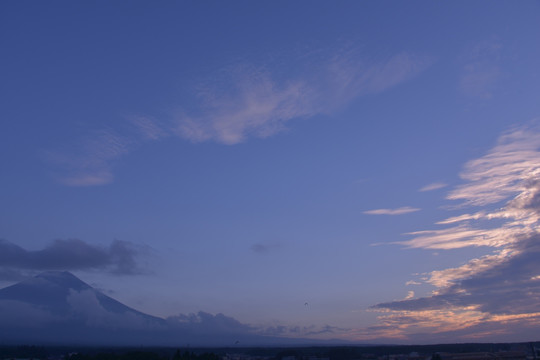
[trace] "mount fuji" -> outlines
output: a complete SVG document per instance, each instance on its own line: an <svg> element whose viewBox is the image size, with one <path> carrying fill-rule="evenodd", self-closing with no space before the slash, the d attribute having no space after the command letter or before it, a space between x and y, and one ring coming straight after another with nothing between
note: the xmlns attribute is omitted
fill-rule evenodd
<svg viewBox="0 0 540 360"><path fill-rule="evenodd" d="M62 343L132 345L146 343L159 343L160 335L171 333L166 320L139 312L101 293L68 272L49 271L0 290L0 343L18 343L22 342L39 343Z"/></svg>
<svg viewBox="0 0 540 360"><path fill-rule="evenodd" d="M173 346L187 344L205 346L230 346L241 342L242 345L266 345L280 343L289 343L291 339L259 335L255 333L255 329L223 314L214 315L203 312L196 314L174 316L165 319L145 314L129 307L105 295L68 272L49 271L0 290L0 344L58 344L132 346Z"/></svg>

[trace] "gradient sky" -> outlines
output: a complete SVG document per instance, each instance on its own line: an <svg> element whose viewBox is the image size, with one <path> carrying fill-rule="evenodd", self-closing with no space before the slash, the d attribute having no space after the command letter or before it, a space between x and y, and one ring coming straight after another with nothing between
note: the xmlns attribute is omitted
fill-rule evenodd
<svg viewBox="0 0 540 360"><path fill-rule="evenodd" d="M413 343L478 341L529 341L540 329L540 7L539 1L159 1L7 1L0 2L0 286L5 286L43 270L66 269L125 304L153 315L164 317L198 312L221 313L275 335L376 342Z"/></svg>

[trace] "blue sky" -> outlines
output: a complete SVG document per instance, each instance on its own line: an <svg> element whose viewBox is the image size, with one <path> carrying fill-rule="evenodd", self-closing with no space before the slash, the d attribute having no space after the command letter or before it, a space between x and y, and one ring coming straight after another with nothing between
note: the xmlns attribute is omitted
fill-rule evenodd
<svg viewBox="0 0 540 360"><path fill-rule="evenodd" d="M0 280L6 285L42 270L61 268L72 272L121 301L146 313L164 317L198 312L221 313L261 329L280 329L280 335L385 342L527 341L539 318L540 268L529 258L538 254L538 182L540 174L540 27L540 4L536 1L403 2L327 1L72 2L5 1L0 4L0 98L0 186L0 246L18 251L0 257Z"/></svg>

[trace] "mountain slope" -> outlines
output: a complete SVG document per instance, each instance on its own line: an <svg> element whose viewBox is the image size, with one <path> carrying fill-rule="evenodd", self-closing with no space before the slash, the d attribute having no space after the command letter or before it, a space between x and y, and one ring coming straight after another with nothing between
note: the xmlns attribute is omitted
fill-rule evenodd
<svg viewBox="0 0 540 360"><path fill-rule="evenodd" d="M0 342L14 342L29 341L47 343L75 343L90 344L94 343L129 344L138 344L142 341L147 342L160 333L165 332L168 328L165 320L145 314L126 306L96 290L70 273L53 271L40 274L35 277L0 290Z"/></svg>
<svg viewBox="0 0 540 360"><path fill-rule="evenodd" d="M76 344L80 345L147 346L183 346L187 344L202 346L234 346L239 343L243 346L252 345L285 345L318 343L313 340L274 337L260 335L257 329L222 314L213 315L203 312L196 314L180 315L164 319L148 315L133 309L107 296L85 283L69 272L49 271L0 290L0 345L11 344L56 344L61 345Z"/></svg>

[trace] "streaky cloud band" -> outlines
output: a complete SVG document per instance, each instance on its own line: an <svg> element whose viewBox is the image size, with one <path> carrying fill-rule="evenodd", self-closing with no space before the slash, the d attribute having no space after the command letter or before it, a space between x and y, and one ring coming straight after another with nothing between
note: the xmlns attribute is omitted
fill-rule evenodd
<svg viewBox="0 0 540 360"><path fill-rule="evenodd" d="M235 145L253 138L267 138L286 130L289 122L298 119L304 119L319 115L329 115L359 97L382 92L410 79L425 70L433 61L427 56L404 52L374 60L368 60L356 49L334 49L323 56L312 59L292 60L301 62L302 68L310 68L293 78L279 75L283 72L283 63L273 67L266 64L253 65L248 63L240 63L212 75L210 80L202 79L189 91L195 95L191 104L175 104L176 110L168 119L151 116L133 116L122 127L101 129L67 147L72 149L44 151L44 159L56 169L54 176L58 182L68 186L95 186L108 184L114 181L114 163L145 143L159 141L172 136L193 142L205 142L210 141L228 145Z"/></svg>
<svg viewBox="0 0 540 360"><path fill-rule="evenodd" d="M495 146L483 156L467 163L461 176L466 182L450 191L446 199L463 201L455 210L468 206L483 207L475 212L452 216L436 223L447 228L411 232L412 239L393 243L419 249L442 250L481 246L493 249L492 253L472 259L458 267L432 271L423 275L423 282L435 287L430 296L410 298L373 305L372 310L382 312L379 326L373 329L377 335L391 338L412 336L419 331L441 334L461 334L465 338L481 331L484 337L503 332L537 331L540 308L537 300L540 296L540 263L537 259L540 255L540 129L533 125L512 128L502 135Z"/></svg>
<svg viewBox="0 0 540 360"><path fill-rule="evenodd" d="M408 207L402 207L394 209L386 209L388 208L370 210L362 212L365 214L372 215L401 215L419 211L422 209L410 207L406 206Z"/></svg>

